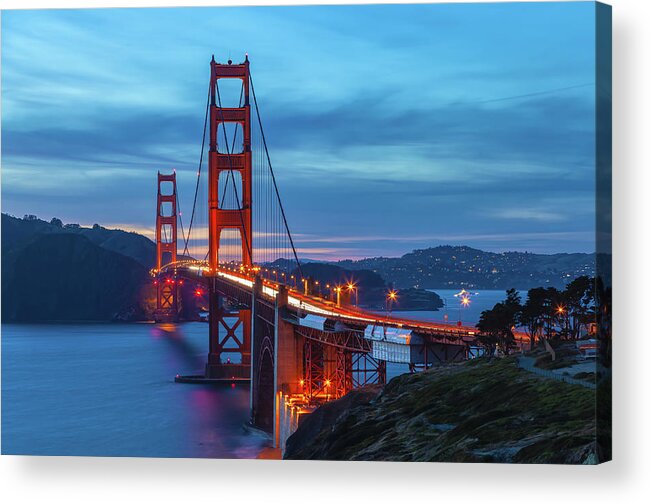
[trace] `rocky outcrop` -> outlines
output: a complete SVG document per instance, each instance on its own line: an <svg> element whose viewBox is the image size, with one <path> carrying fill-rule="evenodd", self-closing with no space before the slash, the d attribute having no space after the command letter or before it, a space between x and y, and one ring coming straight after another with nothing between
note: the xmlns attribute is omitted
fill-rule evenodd
<svg viewBox="0 0 651 504"><path fill-rule="evenodd" d="M375 390L359 391L322 407L308 417L288 440L285 459L417 461L543 463L577 464L598 462L603 456L596 442L595 391L533 375L518 368L514 358L490 361L482 359L460 364L442 366L424 373L403 375L395 378L379 393Z"/></svg>

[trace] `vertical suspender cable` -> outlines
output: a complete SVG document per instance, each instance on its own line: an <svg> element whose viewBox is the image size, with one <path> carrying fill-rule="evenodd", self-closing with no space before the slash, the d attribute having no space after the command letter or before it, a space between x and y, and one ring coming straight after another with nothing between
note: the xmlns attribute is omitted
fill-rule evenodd
<svg viewBox="0 0 651 504"><path fill-rule="evenodd" d="M220 112L222 120L221 122L223 129L229 164L229 169L232 175L233 167L230 150L228 143L228 137L225 125L218 83L218 80L216 83L216 89ZM249 238L246 233L244 219L242 213L243 208L241 206L239 197L237 187L234 187L236 201L239 211L238 213L240 217L246 248L250 258L252 258L251 245L250 247Z"/></svg>
<svg viewBox="0 0 651 504"><path fill-rule="evenodd" d="M252 77L250 76L251 87L258 120L260 126L261 136L270 172L274 190L279 204L280 211L287 235L289 239L293 253L301 277L303 277L302 269L287 222L284 210L277 185L270 158L262 124L260 114L253 83Z"/></svg>
<svg viewBox="0 0 651 504"><path fill-rule="evenodd" d="M188 236L183 240L185 241L183 255L188 254L188 244L194 220L198 193L199 189L202 166L202 162L204 153L206 132L207 128L208 116L210 101L210 84L208 90L208 95L206 107L203 131L201 151L197 176L192 212L188 230Z"/></svg>

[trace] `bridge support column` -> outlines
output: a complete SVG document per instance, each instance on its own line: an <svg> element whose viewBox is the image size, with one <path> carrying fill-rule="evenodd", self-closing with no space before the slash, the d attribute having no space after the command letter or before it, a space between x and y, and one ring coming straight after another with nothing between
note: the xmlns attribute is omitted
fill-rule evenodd
<svg viewBox="0 0 651 504"><path fill-rule="evenodd" d="M170 271L164 274L159 273L164 265L177 263L177 204L176 173L165 175L158 172L157 179L156 242L156 271L157 275L156 288L157 303L153 318L157 322L174 322L178 320L179 310L179 291L175 271ZM171 190L165 192L163 184L171 184Z"/></svg>
<svg viewBox="0 0 651 504"><path fill-rule="evenodd" d="M303 345L302 338L297 337L291 324L285 321L283 317L288 301L288 294L286 286L280 285L276 300L275 315L274 346L275 350L274 363L274 425L273 431L274 441L274 447L280 448L280 410L282 406L283 396L302 393L301 381L303 372Z"/></svg>
<svg viewBox="0 0 651 504"><path fill-rule="evenodd" d="M158 274L156 281L156 288L157 304L154 313L154 322L164 322L168 323L178 321L179 315L179 309L180 291L177 279L174 274Z"/></svg>
<svg viewBox="0 0 651 504"><path fill-rule="evenodd" d="M236 311L229 311L225 305L223 296L216 290L214 277L210 281L209 296L209 308L210 312L209 327L209 353L205 371L206 378L219 379L249 379L250 375L251 343L251 311L240 309ZM231 362L229 357L224 358L224 354L240 354L240 362Z"/></svg>
<svg viewBox="0 0 651 504"><path fill-rule="evenodd" d="M336 398L342 397L352 389L352 352L347 352L342 349L336 348L336 363L334 379L334 394Z"/></svg>
<svg viewBox="0 0 651 504"><path fill-rule="evenodd" d="M273 321L274 309L262 301L262 280L258 275L255 280L252 291L251 314L251 355L250 378L250 420L252 425L271 433L273 429L274 407L274 340Z"/></svg>
<svg viewBox="0 0 651 504"><path fill-rule="evenodd" d="M256 381L256 371L260 364L260 348L262 340L262 330L261 323L257 322L258 315L257 302L262 292L262 282L260 277L256 275L252 289L251 314L251 355L250 378L250 392L249 396L250 402L250 417L251 423L255 425L255 407L259 393Z"/></svg>

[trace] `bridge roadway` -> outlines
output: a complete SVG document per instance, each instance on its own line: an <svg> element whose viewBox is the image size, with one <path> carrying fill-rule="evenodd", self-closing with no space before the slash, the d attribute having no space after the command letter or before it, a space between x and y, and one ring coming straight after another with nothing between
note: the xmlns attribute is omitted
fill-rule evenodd
<svg viewBox="0 0 651 504"><path fill-rule="evenodd" d="M420 334L433 336L439 342L472 344L476 342L477 331L476 327L448 323L416 320L395 316L385 316L351 306L339 306L334 302L317 296L300 293L293 287L288 286L288 305L298 312L327 318L355 328L361 329L366 326L401 329L403 335L410 331ZM214 275L226 282L252 293L256 277L237 271L236 269L221 267L213 274L205 261L180 261L162 266L160 273L175 271L176 275L196 280L206 280ZM262 294L272 301L277 297L280 284L262 278ZM529 343L529 335L520 331L514 331L516 345L520 349Z"/></svg>

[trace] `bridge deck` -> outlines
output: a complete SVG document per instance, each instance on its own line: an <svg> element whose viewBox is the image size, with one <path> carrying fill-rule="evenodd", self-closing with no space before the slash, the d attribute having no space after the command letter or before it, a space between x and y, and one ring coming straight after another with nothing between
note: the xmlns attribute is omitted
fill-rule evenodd
<svg viewBox="0 0 651 504"><path fill-rule="evenodd" d="M394 328L398 328L438 338L461 340L469 343L476 340L477 328L470 326L460 326L448 323L416 320L397 316L385 316L369 311L353 307L342 307L331 301L315 296L302 294L295 289L287 286L289 291L288 304L299 312L305 314L311 314L335 320L352 327L358 327L361 331L367 326ZM164 266L161 270L173 268L179 275L188 275L195 278L199 277L205 279L217 277L232 285L251 293L254 283L254 277L229 269L221 268L213 273L203 262L195 261L182 261L177 263ZM263 295L270 300L274 300L278 293L279 284L263 279ZM523 331L513 331L517 345L527 344L530 338Z"/></svg>

